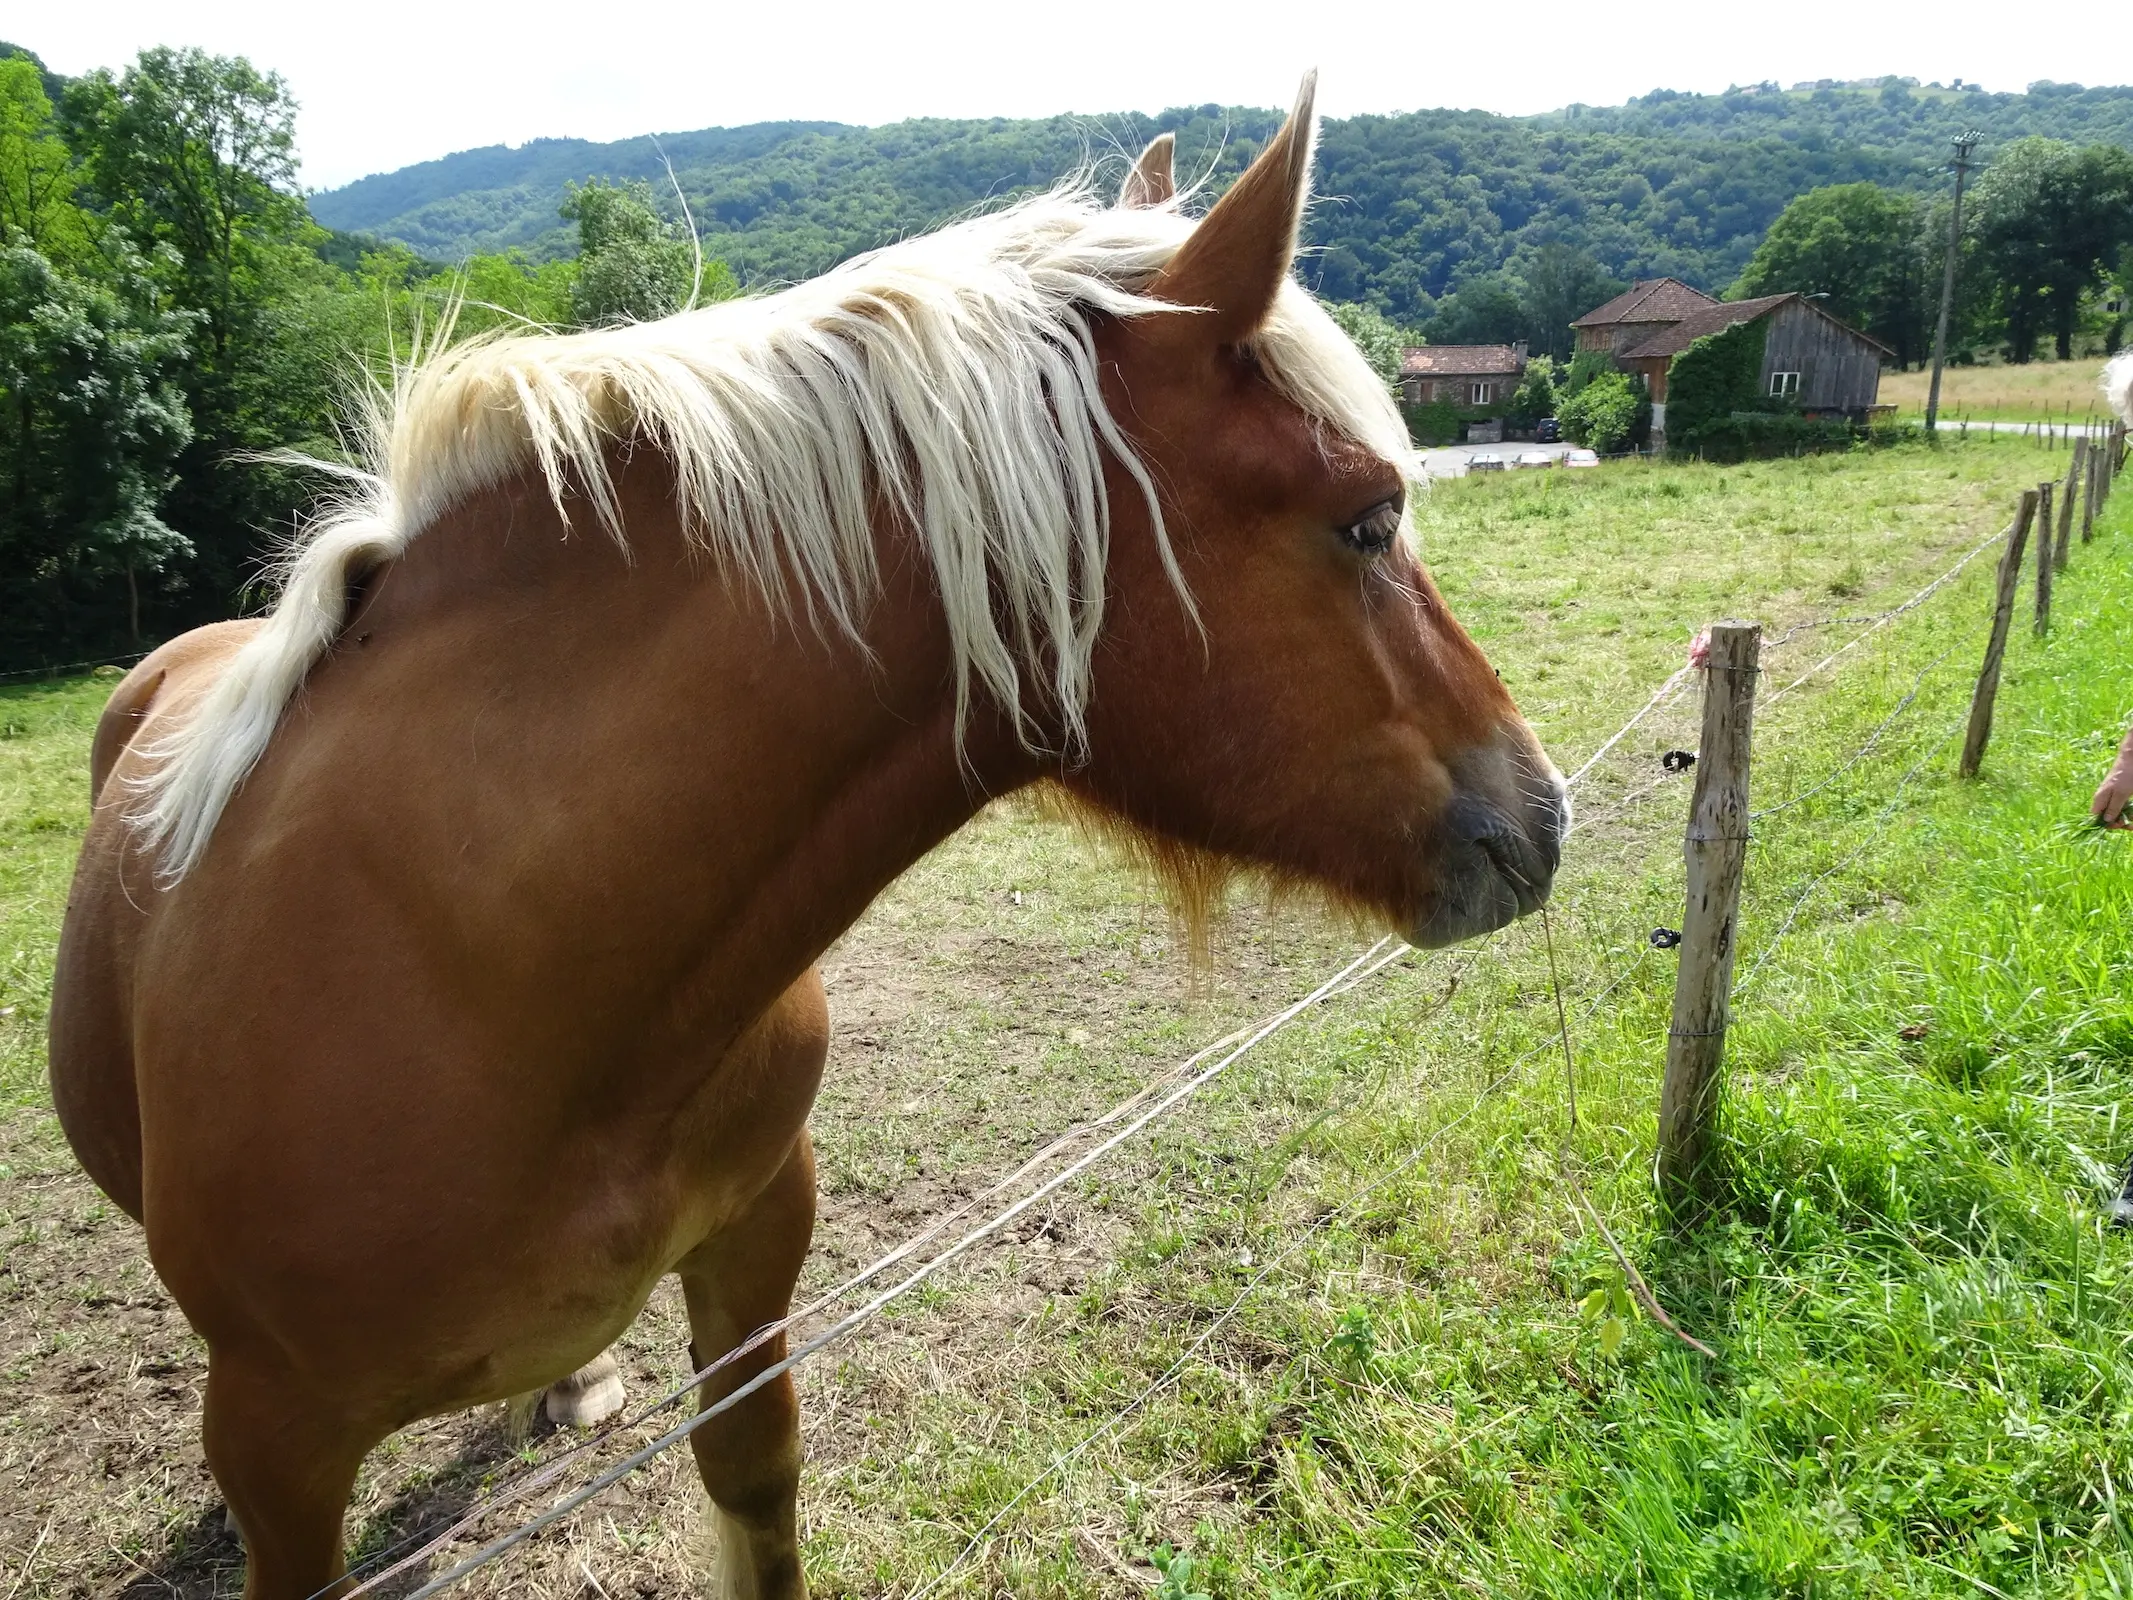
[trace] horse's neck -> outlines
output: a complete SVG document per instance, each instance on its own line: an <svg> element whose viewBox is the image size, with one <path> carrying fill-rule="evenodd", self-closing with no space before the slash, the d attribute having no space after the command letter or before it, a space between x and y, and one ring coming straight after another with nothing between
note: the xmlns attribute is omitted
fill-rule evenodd
<svg viewBox="0 0 2133 1600"><path fill-rule="evenodd" d="M666 984L710 1018L764 1004L800 975L900 872L970 818L985 801L1034 777L1029 760L993 716L975 715L959 753L947 631L922 561L885 560L885 592L868 617L866 650L804 617L777 618L744 581L710 569L681 542L665 482L633 470L621 482L631 559L591 527L565 531L534 485L520 485L483 497L411 546L349 630L387 647L396 625L415 632L443 705L434 721L439 781L469 783L480 820L465 830L489 868L464 872L459 892L477 899L474 935L522 942L527 970L610 965L616 1005L673 1006L675 997L642 986ZM467 749L479 751L479 769L459 780Z"/></svg>

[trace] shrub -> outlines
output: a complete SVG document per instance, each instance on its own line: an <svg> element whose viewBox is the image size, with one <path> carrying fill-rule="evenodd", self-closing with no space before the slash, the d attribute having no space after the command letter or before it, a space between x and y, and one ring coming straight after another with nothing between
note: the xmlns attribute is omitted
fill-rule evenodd
<svg viewBox="0 0 2133 1600"><path fill-rule="evenodd" d="M1576 353L1569 364L1565 375L1558 386L1558 401L1579 393L1596 378L1617 371L1610 353L1606 351L1583 350Z"/></svg>
<svg viewBox="0 0 2133 1600"><path fill-rule="evenodd" d="M1593 378L1561 404L1556 412L1566 436L1604 455L1620 451L1629 440L1638 418L1640 402L1638 390L1626 374L1612 370Z"/></svg>
<svg viewBox="0 0 2133 1600"><path fill-rule="evenodd" d="M1402 409L1411 436L1416 443L1423 445L1438 445L1457 442L1460 437L1463 424L1459 409L1449 402L1437 401L1424 404L1403 404Z"/></svg>
<svg viewBox="0 0 2133 1600"><path fill-rule="evenodd" d="M1792 410L1735 412L1699 425L1692 446L1677 442L1670 431L1670 450L1694 449L1704 460L1727 463L1753 458L1850 448L1857 435L1851 423L1843 418L1811 418Z"/></svg>

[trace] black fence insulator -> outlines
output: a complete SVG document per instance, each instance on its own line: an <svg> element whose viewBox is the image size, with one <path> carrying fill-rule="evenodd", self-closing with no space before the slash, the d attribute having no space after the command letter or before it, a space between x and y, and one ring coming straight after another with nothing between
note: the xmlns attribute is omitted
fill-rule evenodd
<svg viewBox="0 0 2133 1600"><path fill-rule="evenodd" d="M1685 771L1694 766L1697 758L1694 751L1677 749L1664 752L1660 764L1664 770L1670 773L1677 773Z"/></svg>
<svg viewBox="0 0 2133 1600"><path fill-rule="evenodd" d="M1656 949L1670 949L1678 947L1682 941L1682 935L1680 931L1664 927L1659 927L1652 930L1649 936L1649 944Z"/></svg>

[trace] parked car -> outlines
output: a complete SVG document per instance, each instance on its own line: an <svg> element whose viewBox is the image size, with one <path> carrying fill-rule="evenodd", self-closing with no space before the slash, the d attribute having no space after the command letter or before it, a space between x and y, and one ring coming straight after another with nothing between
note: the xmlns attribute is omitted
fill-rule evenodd
<svg viewBox="0 0 2133 1600"><path fill-rule="evenodd" d="M1482 452L1469 457L1467 465L1470 472L1500 472L1505 470L1505 461L1501 455L1491 452Z"/></svg>
<svg viewBox="0 0 2133 1600"><path fill-rule="evenodd" d="M1566 453L1563 459L1564 466L1571 468L1583 468L1598 467L1600 458L1594 451L1584 448L1575 448Z"/></svg>
<svg viewBox="0 0 2133 1600"><path fill-rule="evenodd" d="M1546 444L1561 442L1561 435L1559 420L1554 416L1541 418L1536 424L1534 436L1535 442Z"/></svg>
<svg viewBox="0 0 2133 1600"><path fill-rule="evenodd" d="M1516 468L1550 468L1554 466L1556 458L1552 453L1542 450L1528 450L1518 454L1513 464Z"/></svg>

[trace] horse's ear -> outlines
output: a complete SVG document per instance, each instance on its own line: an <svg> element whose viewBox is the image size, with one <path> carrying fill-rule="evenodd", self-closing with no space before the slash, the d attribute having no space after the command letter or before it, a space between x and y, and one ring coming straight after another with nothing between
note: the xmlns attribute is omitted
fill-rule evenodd
<svg viewBox="0 0 2133 1600"><path fill-rule="evenodd" d="M1174 162L1174 135L1166 131L1151 141L1129 172L1123 184L1118 202L1120 208L1151 208L1166 204L1175 197Z"/></svg>
<svg viewBox="0 0 2133 1600"><path fill-rule="evenodd" d="M1264 321L1293 262L1301 218L1308 195L1315 132L1315 70L1305 75L1290 117L1249 168L1209 211L1150 289L1153 297L1202 309L1204 314L1179 318L1180 329L1225 345L1245 341Z"/></svg>

